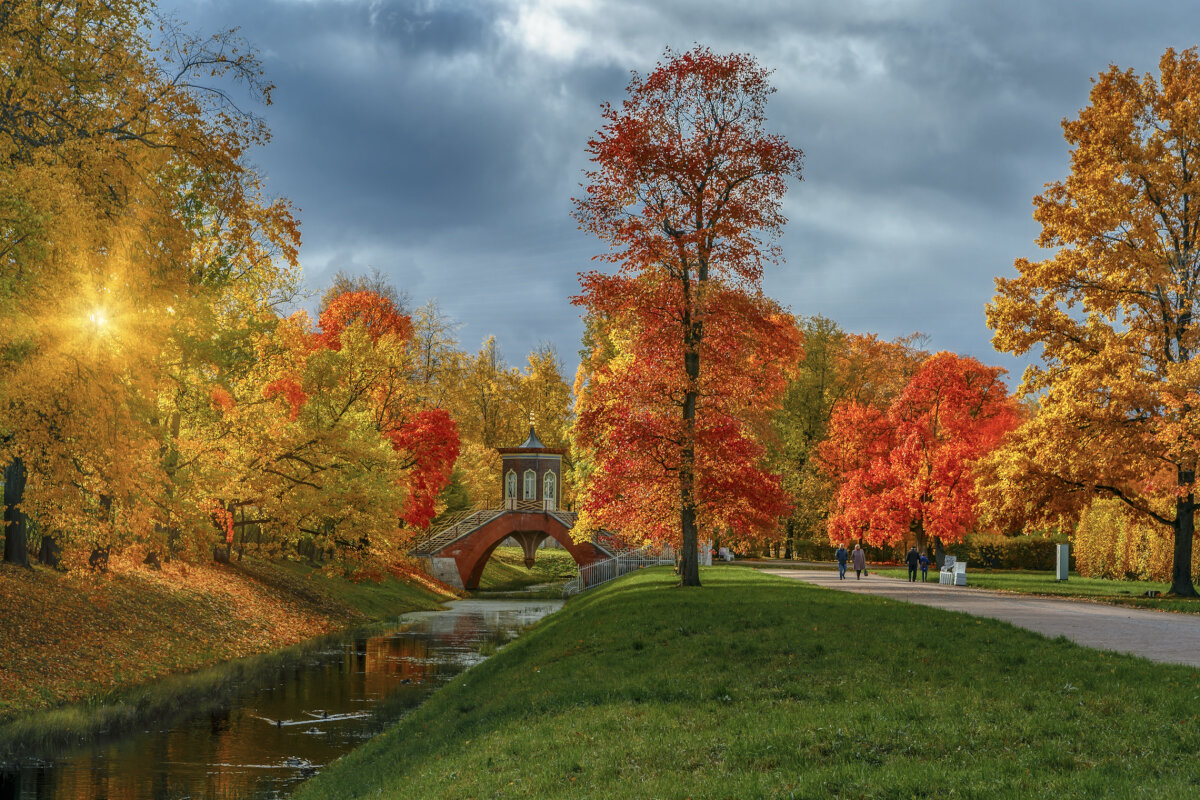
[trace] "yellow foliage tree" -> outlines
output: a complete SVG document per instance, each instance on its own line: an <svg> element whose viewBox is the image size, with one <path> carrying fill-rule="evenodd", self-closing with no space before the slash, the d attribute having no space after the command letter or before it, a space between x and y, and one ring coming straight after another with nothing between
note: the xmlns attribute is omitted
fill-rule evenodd
<svg viewBox="0 0 1200 800"><path fill-rule="evenodd" d="M197 329L218 315L197 312L236 301L259 302L294 266L299 235L286 203L264 200L258 177L242 161L246 149L268 138L261 120L236 108L223 88L204 89L204 82L239 81L251 95L270 101L255 55L228 32L200 42L165 23L152 35L153 4L139 0L78 2L20 2L0 5L0 306L0 458L30 491L5 494L8 559L20 562L25 512L36 509L43 531L72 531L97 546L162 523L170 484L171 444L162 440L177 419L169 395L185 336L199 342L215 333ZM211 380L211 368L195 374Z"/></svg>
<svg viewBox="0 0 1200 800"><path fill-rule="evenodd" d="M1034 201L1034 216L1043 228L1037 243L1055 252L1043 261L1017 260L1018 277L997 279L998 293L986 312L997 349L1020 355L1040 349L1041 365L1026 370L1022 392L1040 398L1037 412L986 466L984 487L998 516L1046 524L1074 522L1096 496L1114 498L1141 518L1165 527L1173 538L1171 592L1181 596L1197 596L1192 581L1195 487L1200 437L1200 325L1200 62L1195 49L1165 51L1157 77L1111 67L1095 80L1088 107L1062 125L1071 150L1071 172L1065 180L1052 182ZM1156 501L1164 495L1172 500L1165 507Z"/></svg>

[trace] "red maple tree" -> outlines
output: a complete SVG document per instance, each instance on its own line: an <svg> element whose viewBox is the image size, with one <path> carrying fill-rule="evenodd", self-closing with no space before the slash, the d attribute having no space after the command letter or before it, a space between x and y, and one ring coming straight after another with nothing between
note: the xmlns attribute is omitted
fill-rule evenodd
<svg viewBox="0 0 1200 800"><path fill-rule="evenodd" d="M920 552L926 552L930 536L941 542L959 541L976 521L974 462L997 446L998 442L1019 423L1017 410L1001 378L1005 370L986 366L972 358L941 352L927 359L886 409L856 402L839 404L831 419L828 438L819 446L818 455L826 472L840 481L828 527L831 541L861 540L875 545L905 541L911 533Z"/></svg>
<svg viewBox="0 0 1200 800"><path fill-rule="evenodd" d="M583 500L584 511L602 520L642 521L644 535L668 536L662 515L678 513L679 525L668 535L681 545L681 582L698 586L698 524L754 528L785 507L777 482L756 467L762 450L751 434L755 412L776 402L784 386L773 378L797 360L798 339L793 322L759 292L764 264L780 258L775 240L784 223L781 205L788 177L799 176L802 154L782 137L764 132L766 101L771 91L766 70L747 54L718 55L698 45L684 54L669 50L649 76L633 75L621 108L604 105L604 126L587 145L595 168L587 172L586 196L575 200L575 217L583 228L610 244L610 252L598 257L618 265L617 276L591 272L582 275L583 292L573 302L588 309L589 322L601 333L612 359L595 358L580 403L576 434L593 465Z"/></svg>
<svg viewBox="0 0 1200 800"><path fill-rule="evenodd" d="M358 323L364 326L374 343L387 334L406 342L411 339L413 329L411 319L397 309L391 300L376 292L361 290L344 292L333 298L317 320L321 331L314 337L316 345L337 351L341 349L341 336L344 330L352 324Z"/></svg>

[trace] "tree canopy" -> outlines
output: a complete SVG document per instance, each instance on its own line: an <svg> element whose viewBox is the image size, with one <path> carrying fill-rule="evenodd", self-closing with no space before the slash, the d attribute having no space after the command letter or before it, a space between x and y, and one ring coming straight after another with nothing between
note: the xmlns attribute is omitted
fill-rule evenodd
<svg viewBox="0 0 1200 800"><path fill-rule="evenodd" d="M1200 62L1195 48L1179 52L1168 49L1160 60L1158 77L1112 66L1095 79L1088 106L1062 126L1072 150L1070 176L1050 183L1034 200L1034 217L1043 227L1037 243L1053 252L1042 261L1017 260L1017 278L997 278L997 293L987 312L997 349L1021 355L1036 350L1042 363L1026 371L1021 390L1038 401L1038 412L989 466L989 495L1002 514L1048 524L1074 521L1095 497L1115 497L1133 511L1170 529L1175 542L1171 591L1181 596L1195 596L1190 570L1194 523L1200 399L1200 328L1197 324L1200 276Z"/></svg>
<svg viewBox="0 0 1200 800"><path fill-rule="evenodd" d="M586 193L575 201L575 215L581 226L611 247L601 258L617 265L617 274L585 273L576 303L586 308L591 323L616 345L617 356L590 372L580 396L576 437L592 467L582 508L597 521L625 519L646 536L669 539L680 546L683 584L698 585L698 522L714 533L725 525L762 530L768 519L787 510L777 479L761 469L763 447L754 436L755 416L778 402L786 369L795 364L799 343L792 319L759 291L763 266L780 258L776 239L785 221L780 207L789 177L799 177L802 154L781 136L765 131L765 106L771 91L767 72L748 54L719 55L698 45L683 54L667 50L655 70L645 76L634 73L621 107L603 106L604 126L587 145L594 166L586 173ZM679 526L668 532L658 519L677 514ZM616 475L637 476L620 487L613 482Z"/></svg>

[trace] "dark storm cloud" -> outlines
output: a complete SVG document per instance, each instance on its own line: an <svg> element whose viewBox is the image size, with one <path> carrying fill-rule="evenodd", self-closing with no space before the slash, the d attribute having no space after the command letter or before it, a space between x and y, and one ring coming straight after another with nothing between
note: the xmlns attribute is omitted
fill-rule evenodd
<svg viewBox="0 0 1200 800"><path fill-rule="evenodd" d="M791 221L783 241L787 264L767 275L766 290L798 313L828 315L848 328L892 337L921 329L932 344L1014 367L1017 362L992 354L982 315L996 275L1011 274L1014 257L1038 255L1030 199L1068 168L1060 121L1086 104L1090 79L1112 62L1142 72L1154 69L1165 46L1192 46L1178 34L1197 30L1200 14L1190 3L1046 2L967 3L956 0L706 3L695 0L368 1L364 0L214 0L175 6L197 31L236 26L262 53L277 103L266 112L276 139L255 157L274 190L302 207L304 266L311 286L319 288L334 270L380 268L418 302L434 296L459 323L468 348L492 332L514 362L541 340L554 343L571 368L581 328L567 298L600 245L579 233L568 215L603 101L619 102L630 70L648 71L667 45L681 51L700 41L719 51L749 52L775 71L769 125L806 151L805 180L792 188L785 206Z"/></svg>

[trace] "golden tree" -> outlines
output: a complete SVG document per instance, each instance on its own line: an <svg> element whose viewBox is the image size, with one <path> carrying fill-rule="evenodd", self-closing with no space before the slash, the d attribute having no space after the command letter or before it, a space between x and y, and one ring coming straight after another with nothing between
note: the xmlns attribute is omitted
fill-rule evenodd
<svg viewBox="0 0 1200 800"><path fill-rule="evenodd" d="M1038 244L1055 252L1043 261L1017 260L1018 277L997 279L998 294L986 312L996 348L1020 355L1040 349L1041 365L1027 369L1021 391L1040 398L1038 412L988 464L984 481L999 514L1045 524L1075 520L1095 497L1114 497L1141 516L1168 527L1175 538L1171 591L1180 596L1196 596L1191 577L1197 459L1200 450L1200 328L1196 325L1200 294L1200 61L1195 50L1165 51L1157 77L1111 67L1095 80L1088 106L1062 126L1072 147L1070 176L1050 184L1034 201L1036 220L1043 226Z"/></svg>
<svg viewBox="0 0 1200 800"><path fill-rule="evenodd" d="M529 353L524 370L507 364L494 338L489 336L476 354L458 356L452 387L445 393L445 401L459 427L463 444L457 467L463 485L472 504L500 501L500 459L496 448L516 446L525 439L531 421L536 427L538 436L548 447L565 449L568 445L571 397L558 357L551 346L539 346Z"/></svg>
<svg viewBox="0 0 1200 800"><path fill-rule="evenodd" d="M23 508L41 505L45 526L77 528L98 507L101 526L111 528L123 513L125 529L160 522L173 459L169 433L177 427L179 404L163 397L216 333L211 325L235 302L260 303L294 263L298 235L286 203L264 200L258 178L242 161L247 148L267 140L264 124L231 103L226 80L239 81L250 96L270 100L255 54L227 33L200 42L164 24L152 44L153 3L134 0L51 2L32 1L0 5L0 315L0 463L28 480L31 496L5 491L5 516L11 521L8 559L21 561ZM211 364L191 374L211 380Z"/></svg>

